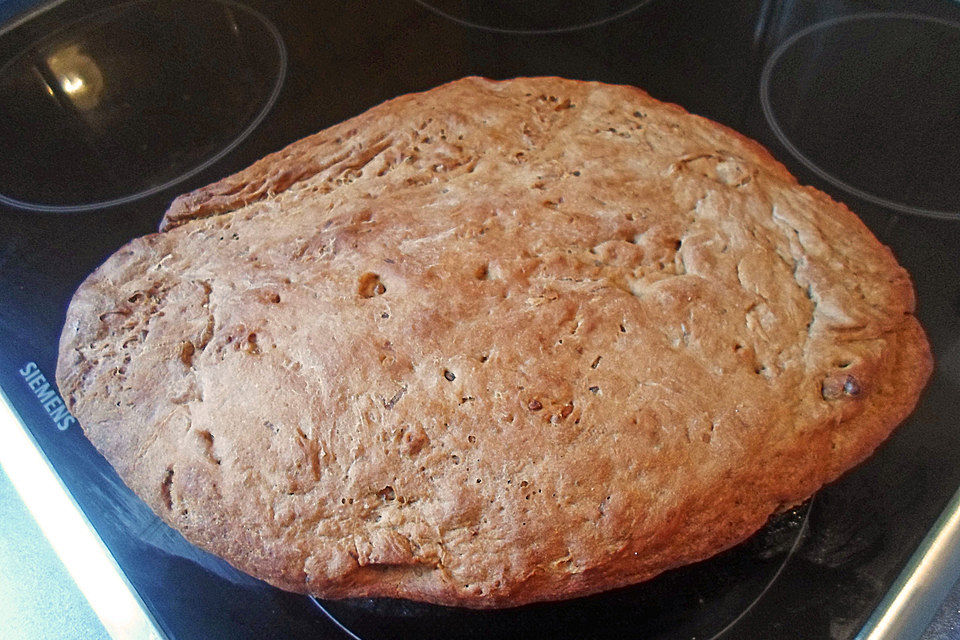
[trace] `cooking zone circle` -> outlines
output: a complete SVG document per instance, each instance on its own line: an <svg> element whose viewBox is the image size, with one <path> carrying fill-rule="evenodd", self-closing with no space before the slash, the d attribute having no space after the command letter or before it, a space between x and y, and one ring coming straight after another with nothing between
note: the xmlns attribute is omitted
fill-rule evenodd
<svg viewBox="0 0 960 640"><path fill-rule="evenodd" d="M766 62L761 76L760 99L767 122L787 150L817 176L861 199L901 212L955 220L960 214L960 161L960 74L960 24L916 14L872 13L836 18L805 28L782 43Z"/></svg>
<svg viewBox="0 0 960 640"><path fill-rule="evenodd" d="M531 35L569 32L598 26L628 16L652 0L612 0L604 2L589 1L573 2L556 2L552 0L530 0L522 3L512 0L493 0L486 2L465 3L458 0L414 0L419 4L434 13L465 26L498 33L523 34Z"/></svg>
<svg viewBox="0 0 960 640"><path fill-rule="evenodd" d="M313 600L317 605L347 636L356 640L385 640L401 637L422 640L487 640L491 638L553 637L557 640L590 638L596 640L635 638L638 628L656 631L658 640L721 640L749 613L775 581L805 537L813 498L805 504L772 517L767 525L744 543L708 560L673 570L641 584L576 600L538 604L505 610L478 611L430 605L402 600L368 599L337 601Z"/></svg>
<svg viewBox="0 0 960 640"><path fill-rule="evenodd" d="M0 167L0 203L40 212L79 212L122 204L163 190L203 170L230 152L259 125L277 98L286 74L286 50L276 27L256 11L229 0L208 0L192 3L173 3L143 0L124 4L90 15L28 47L0 68L0 149L6 160Z"/></svg>

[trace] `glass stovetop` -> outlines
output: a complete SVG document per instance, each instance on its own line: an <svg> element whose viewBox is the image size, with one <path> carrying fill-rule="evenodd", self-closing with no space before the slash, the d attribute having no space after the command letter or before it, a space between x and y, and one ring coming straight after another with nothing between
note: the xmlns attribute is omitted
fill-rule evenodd
<svg viewBox="0 0 960 640"><path fill-rule="evenodd" d="M950 2L843 1L711 3L683 0L549 2L397 0L375 3L204 0L197 2L67 0L23 20L11 14L0 28L0 387L32 444L42 452L106 548L157 632L170 638L623 638L855 638L894 584L960 484L960 138L960 5ZM798 177L850 205L916 279L920 317L933 343L937 370L914 416L869 460L729 553L637 586L579 600L494 612L477 612L392 601L320 602L272 589L184 542L129 492L41 386L52 377L63 313L78 282L127 239L153 231L171 198L242 168L269 152L402 93L423 90L467 74L498 78L550 75L635 85L759 140ZM933 626L928 638L945 636Z"/></svg>

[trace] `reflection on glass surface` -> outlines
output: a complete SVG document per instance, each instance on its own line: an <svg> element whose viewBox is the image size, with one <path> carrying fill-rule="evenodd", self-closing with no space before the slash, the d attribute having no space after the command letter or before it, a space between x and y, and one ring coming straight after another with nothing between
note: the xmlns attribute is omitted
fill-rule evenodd
<svg viewBox="0 0 960 640"><path fill-rule="evenodd" d="M18 422L4 397L0 393L0 466L9 478L57 556L111 637L133 640L160 640L160 635L146 614L139 600L122 575L110 554L32 439Z"/></svg>
<svg viewBox="0 0 960 640"><path fill-rule="evenodd" d="M286 55L278 31L258 13L229 0L209 0L193 3L141 0L95 13L35 43L0 66L0 153L7 159L0 167L0 203L36 210L83 210L127 201L164 189L210 165L238 144L260 122L276 98L285 73Z"/></svg>
<svg viewBox="0 0 960 640"><path fill-rule="evenodd" d="M49 71L58 81L64 92L78 109L87 110L95 108L99 104L104 86L103 74L93 59L81 52L79 45L73 44L55 51L46 58L46 66ZM52 89L48 88L48 93L52 93Z"/></svg>

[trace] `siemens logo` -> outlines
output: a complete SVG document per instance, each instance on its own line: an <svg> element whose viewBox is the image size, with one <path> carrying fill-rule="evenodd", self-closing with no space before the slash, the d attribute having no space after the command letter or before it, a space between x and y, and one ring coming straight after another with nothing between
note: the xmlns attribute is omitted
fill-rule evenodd
<svg viewBox="0 0 960 640"><path fill-rule="evenodd" d="M56 390L43 374L35 362L27 362L19 372L38 400L59 430L64 431L68 429L70 425L76 422L75 418L70 414Z"/></svg>

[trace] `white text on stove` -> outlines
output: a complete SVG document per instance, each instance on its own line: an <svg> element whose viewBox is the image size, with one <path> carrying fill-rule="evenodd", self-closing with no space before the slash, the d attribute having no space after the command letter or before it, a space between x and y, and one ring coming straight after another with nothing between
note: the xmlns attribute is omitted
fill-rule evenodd
<svg viewBox="0 0 960 640"><path fill-rule="evenodd" d="M64 431L76 420L68 411L59 395L40 370L37 364L31 361L25 364L19 372L59 430Z"/></svg>

